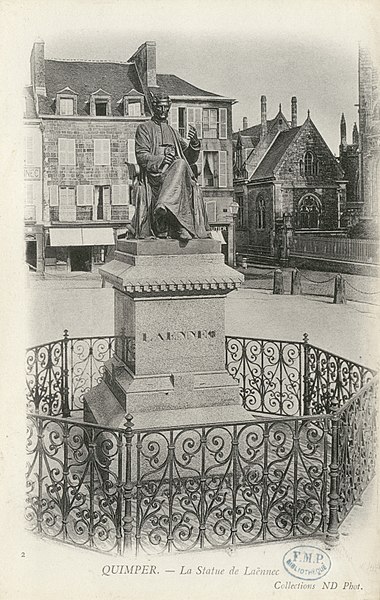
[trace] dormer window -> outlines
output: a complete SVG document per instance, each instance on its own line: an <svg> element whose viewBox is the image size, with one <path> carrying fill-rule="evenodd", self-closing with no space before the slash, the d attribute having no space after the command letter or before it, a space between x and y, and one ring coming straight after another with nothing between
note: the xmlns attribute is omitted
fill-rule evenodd
<svg viewBox="0 0 380 600"><path fill-rule="evenodd" d="M107 92L101 89L100 89L90 95L90 116L111 116L111 95Z"/></svg>
<svg viewBox="0 0 380 600"><path fill-rule="evenodd" d="M128 105L128 116L141 116L141 104L138 100L138 102L129 102Z"/></svg>
<svg viewBox="0 0 380 600"><path fill-rule="evenodd" d="M134 89L132 89L125 93L119 101L118 103L120 106L120 110L124 116L129 117L139 117L144 115L144 95Z"/></svg>
<svg viewBox="0 0 380 600"><path fill-rule="evenodd" d="M74 114L74 99L72 98L61 98L60 101L60 114L63 115L69 116Z"/></svg>
<svg viewBox="0 0 380 600"><path fill-rule="evenodd" d="M62 116L72 116L77 114L77 93L69 87L64 88L64 89L57 93L56 106L56 113Z"/></svg>

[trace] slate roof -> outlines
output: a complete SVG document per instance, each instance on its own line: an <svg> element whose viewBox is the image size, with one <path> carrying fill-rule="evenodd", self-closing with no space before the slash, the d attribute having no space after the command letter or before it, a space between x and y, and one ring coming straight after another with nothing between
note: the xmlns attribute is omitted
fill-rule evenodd
<svg viewBox="0 0 380 600"><path fill-rule="evenodd" d="M280 132L278 136L268 150L264 157L251 177L251 181L266 178L273 177L274 171L290 144L292 143L301 127L300 126L284 131Z"/></svg>
<svg viewBox="0 0 380 600"><path fill-rule="evenodd" d="M159 90L165 92L169 95L186 96L208 96L221 98L221 96L217 94L203 90L172 74L157 74L157 83ZM151 91L153 91L158 88L151 88Z"/></svg>
<svg viewBox="0 0 380 600"><path fill-rule="evenodd" d="M134 64L130 63L99 62L93 61L75 61L45 60L45 71L47 98L39 97L39 114L55 114L55 106L54 102L57 93L66 87L74 89L78 94L78 115L89 115L89 102L90 94L102 88L111 95L111 110L113 115L121 114L120 107L117 103L124 94L133 88L142 93L142 87Z"/></svg>

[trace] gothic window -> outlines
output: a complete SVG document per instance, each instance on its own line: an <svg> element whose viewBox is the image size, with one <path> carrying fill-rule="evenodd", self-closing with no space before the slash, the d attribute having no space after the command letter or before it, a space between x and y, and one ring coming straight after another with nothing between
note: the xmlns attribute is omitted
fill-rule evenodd
<svg viewBox="0 0 380 600"><path fill-rule="evenodd" d="M264 230L266 225L265 220L265 201L263 197L262 196L258 196L257 201L257 229Z"/></svg>
<svg viewBox="0 0 380 600"><path fill-rule="evenodd" d="M304 162L304 172L306 176L309 176L314 175L314 157L312 153L308 151L308 152L305 153Z"/></svg>
<svg viewBox="0 0 380 600"><path fill-rule="evenodd" d="M297 220L298 228L303 229L315 229L319 228L319 224L321 209L321 205L319 200L314 196L309 194L302 197L300 201L298 207L297 216Z"/></svg>

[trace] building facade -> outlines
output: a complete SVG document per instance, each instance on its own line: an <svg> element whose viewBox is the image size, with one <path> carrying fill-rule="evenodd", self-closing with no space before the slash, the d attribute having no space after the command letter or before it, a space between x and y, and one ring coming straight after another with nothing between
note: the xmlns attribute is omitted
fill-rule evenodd
<svg viewBox="0 0 380 600"><path fill-rule="evenodd" d="M25 174L36 179L26 181L25 223L27 227L27 259L32 268L50 271L95 271L112 253L117 237L125 235L134 211L130 165L136 164L134 149L136 129L139 123L151 118L151 93L157 90L166 91L172 99L171 123L185 135L189 124L196 126L202 145L199 163L200 182L204 187L207 210L214 229L226 228L231 249L232 218L228 207L233 201L232 168L232 100L204 91L173 75L156 74L156 42L145 42L127 62L121 62L44 59L44 42L35 42L31 56L31 86L26 89L25 128L26 147ZM214 235L222 237L218 230Z"/></svg>
<svg viewBox="0 0 380 600"><path fill-rule="evenodd" d="M359 78L359 154L360 158L359 165L359 199L362 204L362 220L367 222L367 228L377 231L379 216L380 188L380 112L379 79L378 69L374 63L368 49L360 45L358 70Z"/></svg>
<svg viewBox="0 0 380 600"><path fill-rule="evenodd" d="M261 99L261 124L234 134L235 157L234 164L234 180L235 198L240 206L237 239L238 250L250 246L258 254L286 258L290 238L293 233L317 235L321 233L343 234L341 218L345 210L346 196L346 183L343 170L318 131L309 114L301 126L297 126L297 101L294 96L291 101L291 120L287 121L282 112L281 105L275 118L268 121L266 115L266 99L263 95Z"/></svg>

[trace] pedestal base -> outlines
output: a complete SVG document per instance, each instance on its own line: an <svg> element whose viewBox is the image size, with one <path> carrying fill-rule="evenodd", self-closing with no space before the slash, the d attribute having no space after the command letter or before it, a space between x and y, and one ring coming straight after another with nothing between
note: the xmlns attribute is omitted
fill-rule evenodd
<svg viewBox="0 0 380 600"><path fill-rule="evenodd" d="M243 276L226 265L220 250L220 243L213 240L191 240L187 245L174 240L151 240L119 241L114 259L99 270L103 278L115 288L115 332L117 337L114 357L105 364L105 381L85 394L85 419L106 425L123 425L125 414L145 414L171 410L240 405L238 384L225 370L225 296L242 282Z"/></svg>

